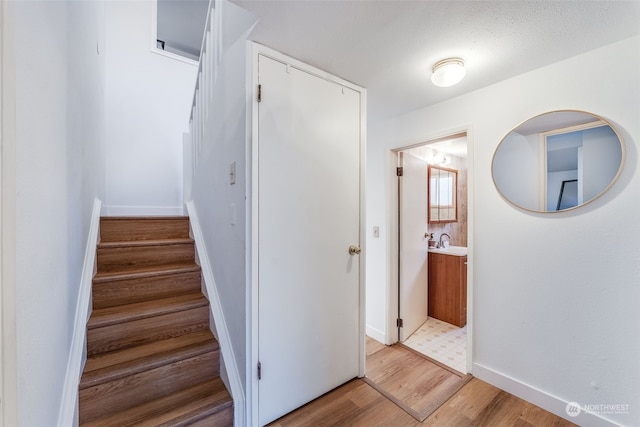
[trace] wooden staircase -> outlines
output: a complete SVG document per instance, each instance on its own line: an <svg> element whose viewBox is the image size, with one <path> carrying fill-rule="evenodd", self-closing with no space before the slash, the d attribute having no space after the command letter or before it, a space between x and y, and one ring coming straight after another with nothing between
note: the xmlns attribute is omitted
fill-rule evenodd
<svg viewBox="0 0 640 427"><path fill-rule="evenodd" d="M92 294L93 311L87 325L87 360L79 387L79 425L84 426L233 426L233 402L219 376L219 347L209 328L209 303L201 291L201 271L195 260L194 242L189 236L188 217L165 217L137 218L103 217L100 224L100 241L97 248L97 272L94 278Z"/></svg>

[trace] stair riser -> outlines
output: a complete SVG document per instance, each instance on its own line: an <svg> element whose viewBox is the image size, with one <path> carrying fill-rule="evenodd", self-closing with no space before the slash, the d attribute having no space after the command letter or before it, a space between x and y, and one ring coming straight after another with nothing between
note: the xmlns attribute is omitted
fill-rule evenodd
<svg viewBox="0 0 640 427"><path fill-rule="evenodd" d="M88 357L104 352L111 351L162 339L180 336L187 333L209 328L209 306L204 306L196 308L138 320L91 329L87 330L87 353Z"/></svg>
<svg viewBox="0 0 640 427"><path fill-rule="evenodd" d="M134 303L184 294L197 291L201 289L201 272L192 272L175 274L160 276L129 279L96 283L93 284L92 296L94 309L113 307L118 305Z"/></svg>
<svg viewBox="0 0 640 427"><path fill-rule="evenodd" d="M181 218L110 218L106 217L101 219L100 228L100 237L102 242L141 240L170 239L173 238L185 238L189 237L189 222L187 217Z"/></svg>
<svg viewBox="0 0 640 427"><path fill-rule="evenodd" d="M118 247L98 248L97 253L97 267L98 273L123 272L132 271L141 268L161 267L162 266L180 264L193 264L195 261L195 252L193 242L189 243L166 245L158 245L138 247Z"/></svg>
<svg viewBox="0 0 640 427"><path fill-rule="evenodd" d="M139 405L213 378L219 375L219 352L215 351L131 376L107 383L81 390L79 394L80 406L82 410L80 414L80 423L88 422L103 416Z"/></svg>

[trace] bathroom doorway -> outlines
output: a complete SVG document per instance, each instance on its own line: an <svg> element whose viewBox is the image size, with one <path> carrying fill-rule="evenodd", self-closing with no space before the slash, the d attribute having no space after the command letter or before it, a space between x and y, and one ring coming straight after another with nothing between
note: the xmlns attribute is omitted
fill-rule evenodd
<svg viewBox="0 0 640 427"><path fill-rule="evenodd" d="M395 176L391 200L393 216L392 255L392 274L391 295L395 294L397 306L390 309L391 316L396 316L397 341L426 356L463 374L469 371L467 360L468 349L467 318L467 253L469 229L468 140L467 132L463 131L415 145L392 150L392 160L395 164ZM449 303L445 308L442 301L451 299L451 295L438 294L439 284L438 276L433 276L441 269L433 268L429 273L429 264L437 261L446 255L447 265L451 261L465 268L464 278L460 278L460 287L458 291L459 306L455 310L466 310L461 319L459 312L451 319ZM427 198L436 193L435 180L429 175L428 169L455 171L455 195L441 205L454 205L457 209L455 216L439 221L433 217L435 202Z"/></svg>

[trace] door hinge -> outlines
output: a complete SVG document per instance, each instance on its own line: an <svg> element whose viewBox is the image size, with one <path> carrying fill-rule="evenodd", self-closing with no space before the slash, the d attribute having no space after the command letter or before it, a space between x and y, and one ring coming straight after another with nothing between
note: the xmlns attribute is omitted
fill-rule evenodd
<svg viewBox="0 0 640 427"><path fill-rule="evenodd" d="M397 326L398 328L402 328L403 326L403 319L399 318L397 318Z"/></svg>
<svg viewBox="0 0 640 427"><path fill-rule="evenodd" d="M258 85L258 89L257 102L261 102L262 97L261 86L262 85Z"/></svg>
<svg viewBox="0 0 640 427"><path fill-rule="evenodd" d="M261 362L258 362L257 367L257 372L258 380L262 379L261 378Z"/></svg>
<svg viewBox="0 0 640 427"><path fill-rule="evenodd" d="M403 167L397 167L396 173L397 171L397 176L399 177L403 176Z"/></svg>

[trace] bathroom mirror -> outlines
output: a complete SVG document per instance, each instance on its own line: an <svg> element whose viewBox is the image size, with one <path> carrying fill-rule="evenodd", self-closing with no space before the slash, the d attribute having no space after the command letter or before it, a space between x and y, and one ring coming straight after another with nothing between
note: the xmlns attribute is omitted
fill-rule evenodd
<svg viewBox="0 0 640 427"><path fill-rule="evenodd" d="M457 170L441 167L429 165L428 168L428 223L457 222Z"/></svg>
<svg viewBox="0 0 640 427"><path fill-rule="evenodd" d="M612 186L622 170L625 151L622 139L612 125L601 117L583 111L563 110L542 114L524 122L503 138L495 152L492 163L492 174L495 185L502 197L515 206L535 212L554 212L574 209L595 199Z"/></svg>

